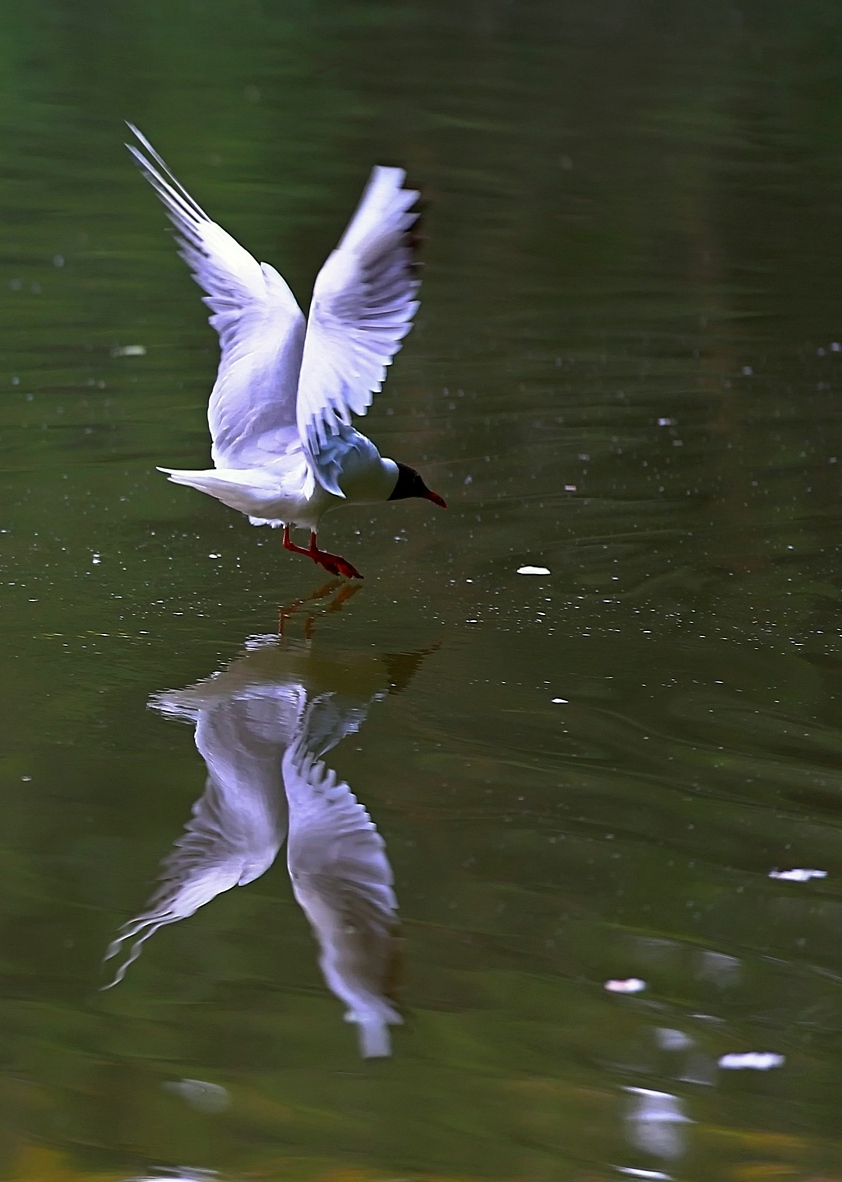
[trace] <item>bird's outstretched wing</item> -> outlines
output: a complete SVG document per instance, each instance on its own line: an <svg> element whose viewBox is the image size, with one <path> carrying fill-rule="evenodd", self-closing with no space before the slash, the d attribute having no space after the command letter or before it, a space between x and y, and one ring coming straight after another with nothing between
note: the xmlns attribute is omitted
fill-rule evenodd
<svg viewBox="0 0 842 1182"><path fill-rule="evenodd" d="M142 133L129 123L142 148L126 145L156 191L177 231L180 251L200 287L207 293L204 301L213 313L209 320L220 336L221 359L208 410L213 462L218 467L238 468L261 466L300 446L296 425L296 390L304 340L304 318L286 282L270 264L260 264L224 230L207 215L181 185Z"/></svg>
<svg viewBox="0 0 842 1182"><path fill-rule="evenodd" d="M337 248L331 253L317 277L308 319L297 396L297 421L300 435L321 485L336 495L343 496L331 466L319 464L320 451L349 423L351 414L364 415L385 376L385 372L409 330L418 306L414 254L417 238L413 231L419 215L413 208L420 194L402 186L406 175L403 169L375 166L358 207Z"/></svg>
<svg viewBox="0 0 842 1182"><path fill-rule="evenodd" d="M366 1058L390 1055L389 1026L403 1021L391 998L399 947L397 936L397 903L392 886L393 878L384 843L364 807L357 800L350 788L310 752L302 739L290 745L283 757L283 774L289 809L288 865L295 896L307 916L320 947L320 963L328 988L347 1005L346 1020L358 1025L361 1054Z"/></svg>

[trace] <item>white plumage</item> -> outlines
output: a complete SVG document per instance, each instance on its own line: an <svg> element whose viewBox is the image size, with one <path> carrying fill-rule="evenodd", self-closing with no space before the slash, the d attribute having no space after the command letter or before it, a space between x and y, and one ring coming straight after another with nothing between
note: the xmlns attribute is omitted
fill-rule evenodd
<svg viewBox="0 0 842 1182"><path fill-rule="evenodd" d="M404 188L404 169L375 166L352 221L316 279L307 324L288 286L273 266L258 262L200 208L137 128L128 124L142 147L127 145L163 203L176 229L181 252L212 311L210 322L220 335L221 358L208 409L213 469L199 471L162 468L174 482L191 486L248 515L252 523L284 527L284 547L307 555L334 574L361 577L349 561L318 549L316 537L322 515L347 501L374 502L420 495L445 508L443 499L429 490L415 470L382 456L374 444L351 426L351 414L365 414L412 322L418 303L413 257L417 191ZM310 548L297 547L290 539L290 526L310 529Z"/></svg>

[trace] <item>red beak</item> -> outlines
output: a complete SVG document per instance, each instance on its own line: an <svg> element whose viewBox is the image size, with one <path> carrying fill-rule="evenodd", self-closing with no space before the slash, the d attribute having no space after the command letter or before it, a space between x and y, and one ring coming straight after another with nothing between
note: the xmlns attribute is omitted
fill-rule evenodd
<svg viewBox="0 0 842 1182"><path fill-rule="evenodd" d="M444 499L439 495L431 490L427 490L424 497L445 510L447 505Z"/></svg>

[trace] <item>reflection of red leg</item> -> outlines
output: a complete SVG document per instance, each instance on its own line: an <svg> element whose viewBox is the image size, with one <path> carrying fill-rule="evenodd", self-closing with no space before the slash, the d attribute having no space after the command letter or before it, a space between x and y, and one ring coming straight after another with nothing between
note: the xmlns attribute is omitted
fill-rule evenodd
<svg viewBox="0 0 842 1182"><path fill-rule="evenodd" d="M311 595L280 607L279 612L279 635L284 636L286 622L300 609L317 601L331 594L341 587L339 594L343 599L357 590L357 586L341 583L337 578L332 578L325 585L317 590ZM339 610L332 604L328 609L330 611Z"/></svg>
<svg viewBox="0 0 842 1182"><path fill-rule="evenodd" d="M292 616L302 609L307 609L304 627L305 639L311 639L315 618L319 610L317 606L318 601L332 595L333 597L325 609L326 613L341 611L348 600L361 590L360 583L343 582L335 577L311 595L279 608L279 636L285 638L286 626Z"/></svg>
<svg viewBox="0 0 842 1182"><path fill-rule="evenodd" d="M290 526L285 524L283 534L283 547L293 552L308 556L315 562L323 567L332 574L349 578L359 578L363 577L352 564L340 556L320 550L317 545L316 532L311 531L309 548L305 549L293 543L290 537Z"/></svg>

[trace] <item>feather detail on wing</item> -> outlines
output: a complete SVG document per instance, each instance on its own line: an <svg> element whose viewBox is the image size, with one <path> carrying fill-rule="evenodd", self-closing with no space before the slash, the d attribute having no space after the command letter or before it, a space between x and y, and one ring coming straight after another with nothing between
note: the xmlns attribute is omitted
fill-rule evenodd
<svg viewBox="0 0 842 1182"><path fill-rule="evenodd" d="M287 284L274 268L255 259L203 211L172 174L167 165L137 128L128 124L144 150L126 145L160 198L177 231L180 251L200 287L207 293L204 301L212 311L210 322L220 336L221 359L207 414L213 442L212 457L217 467L259 466L300 445L296 428L296 390L304 340L304 318Z"/></svg>
<svg viewBox="0 0 842 1182"><path fill-rule="evenodd" d="M383 382L387 368L409 330L417 307L414 251L418 240L413 231L419 215L413 208L419 193L402 187L406 174L401 168L374 167L360 204L338 246L329 256L317 278L309 314L297 395L297 420L299 432L322 485L337 496L344 496L332 473L320 470L319 453L329 438L351 422L351 414L363 415Z"/></svg>
<svg viewBox="0 0 842 1182"><path fill-rule="evenodd" d="M183 691L172 691L153 697L150 704L164 713L196 723L195 742L208 770L204 793L193 805L192 816L164 863L157 887L144 910L124 925L107 950L105 960L121 955L119 966L107 988L119 983L140 955L146 941L161 928L187 918L226 890L255 881L271 866L286 835L287 811L280 766L281 754L300 720L303 692L297 685L241 687L241 693L220 692L216 681L216 696L207 682Z"/></svg>

